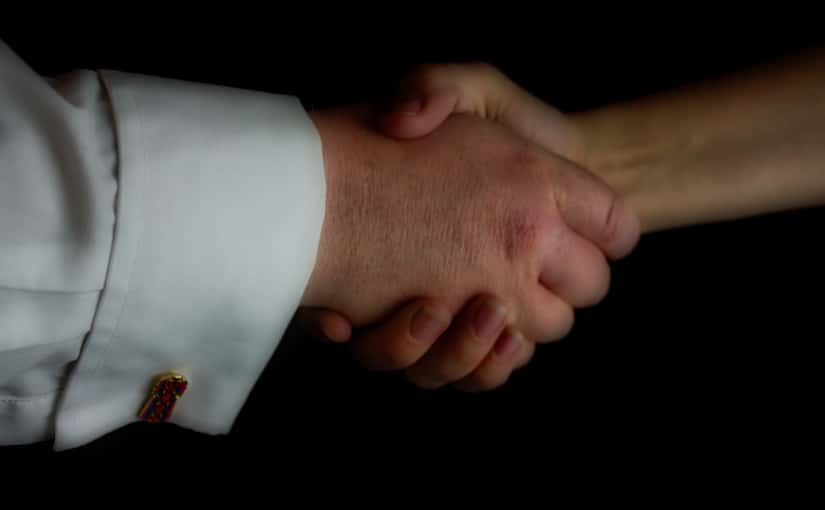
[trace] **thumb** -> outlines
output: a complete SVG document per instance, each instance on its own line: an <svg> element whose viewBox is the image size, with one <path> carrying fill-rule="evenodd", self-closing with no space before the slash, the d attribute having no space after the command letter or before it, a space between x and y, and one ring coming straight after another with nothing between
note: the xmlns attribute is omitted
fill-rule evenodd
<svg viewBox="0 0 825 510"><path fill-rule="evenodd" d="M561 168L558 176L555 198L561 216L569 227L580 235L596 244L609 258L616 260L629 254L636 246L640 237L640 221L629 205L608 185L602 179L572 163L560 160Z"/></svg>
<svg viewBox="0 0 825 510"><path fill-rule="evenodd" d="M352 333L352 326L350 321L342 315L334 311L321 308L305 307L301 307L297 312L295 318L299 325L306 330L309 334L318 338L329 340L338 343L343 343L350 340Z"/></svg>

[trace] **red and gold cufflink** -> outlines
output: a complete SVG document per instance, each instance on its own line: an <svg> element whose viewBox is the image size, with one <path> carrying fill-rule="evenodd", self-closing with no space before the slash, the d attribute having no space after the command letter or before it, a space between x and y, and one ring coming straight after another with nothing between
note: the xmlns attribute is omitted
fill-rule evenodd
<svg viewBox="0 0 825 510"><path fill-rule="evenodd" d="M150 395L147 401L139 413L139 417L141 421L153 423L167 421L171 416L176 403L187 389L188 383L186 377L181 374L175 373L162 375L152 387Z"/></svg>

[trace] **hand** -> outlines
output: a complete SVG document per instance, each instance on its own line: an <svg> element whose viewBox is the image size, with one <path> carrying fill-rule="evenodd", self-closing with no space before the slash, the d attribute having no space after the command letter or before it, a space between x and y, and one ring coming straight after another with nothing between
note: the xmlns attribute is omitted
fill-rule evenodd
<svg viewBox="0 0 825 510"><path fill-rule="evenodd" d="M571 118L527 92L494 67L484 63L446 64L421 66L402 80L395 99L378 120L384 134L400 139L419 138L432 132L452 114L465 113L496 122L510 129L526 140L530 141L589 170L586 151L586 145L581 132Z"/></svg>
<svg viewBox="0 0 825 510"><path fill-rule="evenodd" d="M325 317L325 319L320 319L325 322L328 330L331 328L333 331L328 332L327 336L341 340L345 340L349 335L349 326L347 322L342 317L338 316L337 317L331 314L326 315L321 317ZM612 256L620 256L624 252L629 251L629 249L635 243L635 239L638 235L638 232L633 233L633 218L630 218L630 222L624 221L625 227L630 226L629 231L627 228L619 229L629 233L624 239L625 247L617 249L615 245L613 248ZM581 217L573 223L575 225L577 221L581 221L582 217L586 217L590 214L590 220L594 219L593 218L592 213L598 209L598 205L594 210L594 203L588 203L588 200L574 200L569 203L579 204L573 208L585 209L589 211L589 213L586 213ZM510 345L510 342L506 341L507 338L519 338L519 336L516 332L508 329L509 333L502 336L504 337L499 339L499 343L496 344L498 348L497 347L496 351L501 353L503 346ZM578 177L570 182L575 182L579 181L581 185L582 184L588 182L592 185L597 184L595 189L599 189L598 183L590 182L593 179L589 179L587 175L583 174L579 169L578 172L574 171L568 176L573 175L578 175ZM594 300L592 291L590 296L590 297L582 301L582 296L576 299L575 294L570 301L577 304L579 306L583 306L587 303ZM602 280L603 283L606 283L606 277L599 278L598 276L600 273L603 277L606 273L606 271L597 271L594 273L590 273L591 277L593 274L597 275L595 280ZM610 243L604 243L605 239L602 237L601 241L606 245L602 247L608 250L608 253L610 253L611 248L609 247ZM490 372L480 368L486 365L483 362L477 371L474 373L481 373ZM565 283L570 279L565 278L561 278L558 283L564 287ZM418 365L428 365L424 362L427 360L427 355L419 361ZM522 352L532 352L532 350L528 347L524 349L518 349L515 351ZM598 259L602 255L599 253L599 257L595 257L594 260L597 259L601 260L602 265L605 265L603 258ZM450 336L454 337L456 336L456 332L451 328ZM390 321L387 322L385 330L386 328L392 329L393 327L390 323ZM615 199L615 197L609 197L610 194L608 192L608 201L611 201ZM359 342L364 345L368 345L370 342ZM571 320L567 322L572 322L572 316L572 314L567 314L571 319ZM369 356L366 356L367 364L370 364L369 360ZM406 315L399 311L399 317ZM384 349L384 351L392 351L392 347L388 349ZM406 314L408 320L411 317L410 314ZM490 380L489 376L486 378L482 377L482 379ZM599 236L596 234L596 240L599 241ZM402 318L395 322L403 322ZM335 327L339 328L339 331L334 331ZM381 363L375 363L374 359L372 365L379 364ZM603 293L602 291L596 293L597 295ZM449 342L444 342L445 346L449 344ZM408 372L415 372L414 368ZM619 214L620 219L624 214ZM396 341L395 344L403 345ZM396 331L402 331L396 327ZM517 360L520 357L514 355ZM567 290L576 291L572 288ZM617 244L621 246L621 241ZM585 263L584 265L585 267L589 264ZM576 273L575 269L571 273ZM470 331L471 330L466 330L465 333ZM585 285L584 290L588 287ZM444 349L440 349L440 351L444 351ZM488 347L492 345L493 344L489 344ZM565 181L562 178L561 181ZM604 192L603 188L601 192ZM542 283L546 283L546 279L545 281ZM590 289L592 290L592 284ZM459 321L460 324L463 321ZM575 218L576 214L573 215ZM592 230L590 233L593 234ZM316 315L317 319L319 316ZM596 200L596 205L598 202ZM620 238L622 236L617 236ZM563 330L567 328L562 328ZM503 349L505 351L508 349ZM618 208L621 209L621 206ZM575 280L575 277L572 279ZM606 288L606 285L603 286ZM306 316L306 313L303 314ZM529 355L526 357L529 358ZM583 211L579 211L580 213ZM583 292L587 292L586 290ZM376 335L372 335L373 337ZM592 246L589 247L593 248Z"/></svg>
<svg viewBox="0 0 825 510"><path fill-rule="evenodd" d="M502 123L524 137L573 161L585 162L584 144L574 125L560 112L530 95L491 66L483 64L423 66L404 80L396 101L381 117L379 124L385 133L400 139L420 137L429 134L453 113L468 113ZM404 368L414 365L429 345L411 342L413 312L433 304L432 299L420 298L411 301L384 322L356 335L353 348L369 368ZM503 383L512 369L527 363L534 350L535 344L510 327L507 337L521 339L510 361L493 354L508 351L500 341L480 365L460 382L459 387L464 390L493 388ZM296 317L318 336L344 343L351 338L352 328L347 318L331 310L319 308L302 308ZM449 340L439 337L439 343L473 344L473 335L466 330L462 333L451 332ZM464 324L472 306L467 305L457 321ZM407 371L414 383L415 371ZM411 354L408 344L417 345ZM499 370L489 370L493 366L498 366Z"/></svg>
<svg viewBox="0 0 825 510"><path fill-rule="evenodd" d="M491 300L494 307L504 307L495 298L488 296L475 296L454 318L441 300L430 298L418 298L411 300L384 320L373 326L356 331L350 345L356 357L368 368L374 370L403 370L410 381L422 388L438 387L447 382L454 382L459 390L472 391L491 389L504 384L514 370L527 364L535 351L535 342L529 341L513 326L494 328L490 334L478 335L473 322L475 312L486 298ZM351 334L351 325L346 318L329 310L303 307L299 310L296 318L313 336L339 342L349 341ZM425 319L428 315L436 319L428 326Z"/></svg>
<svg viewBox="0 0 825 510"><path fill-rule="evenodd" d="M327 211L316 265L304 295L303 305L333 307L346 313L358 326L371 323L409 297L427 292L444 297L454 310L472 294L492 291L515 308L516 319L541 321L547 302L562 298L574 306L586 306L600 299L605 292L609 270L602 252L612 257L622 256L634 246L638 237L634 219L614 192L595 177L563 159L534 147L500 126L465 115L453 116L429 137L401 143L383 137L371 130L369 113L363 109L350 109L312 113L323 140L328 189ZM535 322L524 332L532 336L544 336Z"/></svg>

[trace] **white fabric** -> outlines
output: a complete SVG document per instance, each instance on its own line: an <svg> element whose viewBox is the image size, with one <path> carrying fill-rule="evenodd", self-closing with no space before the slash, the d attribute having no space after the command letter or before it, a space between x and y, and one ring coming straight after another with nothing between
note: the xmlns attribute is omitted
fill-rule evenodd
<svg viewBox="0 0 825 510"><path fill-rule="evenodd" d="M0 444L16 444L54 438L56 450L82 445L135 420L156 376L174 370L189 377L189 389L177 405L171 422L209 434L227 433L298 306L314 265L324 216L326 190L321 145L317 131L296 98L115 72L77 72L48 81L37 75L0 42Z"/></svg>

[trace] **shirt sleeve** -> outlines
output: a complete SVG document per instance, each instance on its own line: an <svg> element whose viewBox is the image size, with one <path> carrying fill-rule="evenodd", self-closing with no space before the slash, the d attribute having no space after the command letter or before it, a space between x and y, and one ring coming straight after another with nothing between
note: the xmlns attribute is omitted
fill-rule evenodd
<svg viewBox="0 0 825 510"><path fill-rule="evenodd" d="M47 82L0 44L0 443L11 444L54 438L56 450L77 447L136 420L153 382L163 373L176 372L188 378L188 390L178 402L170 422L209 434L227 433L298 306L314 266L323 223L326 195L321 140L297 98L111 71L73 73Z"/></svg>

